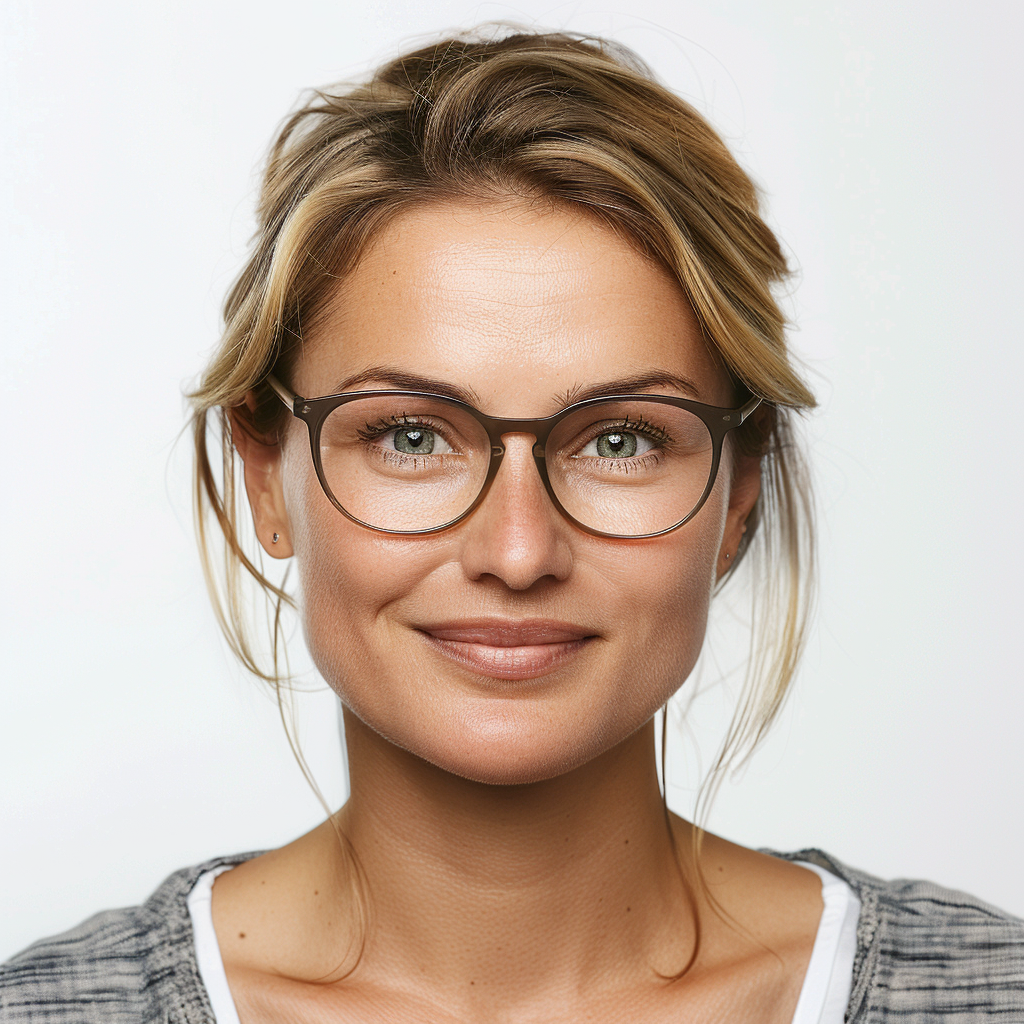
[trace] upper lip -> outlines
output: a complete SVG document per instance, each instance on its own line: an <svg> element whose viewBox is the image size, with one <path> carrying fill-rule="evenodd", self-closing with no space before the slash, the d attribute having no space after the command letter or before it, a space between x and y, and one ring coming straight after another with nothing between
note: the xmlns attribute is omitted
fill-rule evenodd
<svg viewBox="0 0 1024 1024"><path fill-rule="evenodd" d="M498 647L521 647L578 641L594 635L593 631L581 626L555 620L541 619L514 620L495 618L474 618L476 619L452 620L417 627L422 631L438 639Z"/></svg>

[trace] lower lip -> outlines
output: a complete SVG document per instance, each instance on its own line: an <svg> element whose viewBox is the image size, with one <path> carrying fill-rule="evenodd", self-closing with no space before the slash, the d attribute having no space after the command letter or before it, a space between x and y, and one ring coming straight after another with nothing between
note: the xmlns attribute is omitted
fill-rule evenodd
<svg viewBox="0 0 1024 1024"><path fill-rule="evenodd" d="M427 641L439 652L479 674L493 678L512 680L529 679L543 675L560 667L578 655L594 638L589 637L573 641L514 647L500 647L471 642L464 642L438 638L428 633L422 633Z"/></svg>

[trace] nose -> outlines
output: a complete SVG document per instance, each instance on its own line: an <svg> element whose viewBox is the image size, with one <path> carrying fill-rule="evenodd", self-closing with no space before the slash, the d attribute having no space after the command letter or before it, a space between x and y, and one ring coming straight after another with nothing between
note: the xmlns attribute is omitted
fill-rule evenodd
<svg viewBox="0 0 1024 1024"><path fill-rule="evenodd" d="M565 580L572 568L571 536L572 528L551 502L537 468L533 454L534 436L527 434L506 434L501 437L505 450L499 469L483 502L462 525L462 566L468 578L475 580L490 576L500 580L512 590L526 590L542 579Z"/></svg>

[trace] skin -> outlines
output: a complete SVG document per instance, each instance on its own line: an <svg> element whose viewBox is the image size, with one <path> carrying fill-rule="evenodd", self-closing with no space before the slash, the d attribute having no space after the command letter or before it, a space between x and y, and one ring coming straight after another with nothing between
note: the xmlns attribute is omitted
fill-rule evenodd
<svg viewBox="0 0 1024 1024"><path fill-rule="evenodd" d="M687 678L701 649L713 585L735 552L760 485L758 462L726 450L714 490L697 517L673 533L640 541L591 537L561 516L550 502L534 466L529 435L507 434L505 460L483 504L463 523L437 534L407 537L380 534L351 523L328 502L314 474L304 425L291 417L279 444L264 444L236 430L256 531L268 554L298 561L304 633L315 663L344 703L352 797L331 822L218 878L214 888L213 919L241 1021L395 1021L510 1022L711 1020L790 1021L822 911L819 881L809 870L707 836L701 865L725 917L696 897L702 932L699 958L682 980L669 985L657 975L679 972L695 947L694 909L685 895L670 842L655 769L653 715ZM676 281L613 232L574 210L510 203L428 205L403 215L380 234L345 280L306 346L287 384L304 397L335 393L341 380L383 365L469 389L477 409L501 417L540 417L556 412L576 389L655 370L692 381L693 393L665 383L646 389L723 406L739 404ZM588 639L549 671L525 680L497 679L445 655L423 635L430 623L481 617L555 619L582 627ZM355 970L350 945L362 932L334 826L348 836L366 874L373 920ZM671 816L678 849L688 849L690 825ZM357 387L392 386L378 376Z"/></svg>

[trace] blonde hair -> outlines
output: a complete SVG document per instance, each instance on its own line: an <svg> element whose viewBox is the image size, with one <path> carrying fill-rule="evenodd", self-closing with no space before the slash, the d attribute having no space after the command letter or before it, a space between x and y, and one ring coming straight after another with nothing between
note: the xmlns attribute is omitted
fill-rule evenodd
<svg viewBox="0 0 1024 1024"><path fill-rule="evenodd" d="M811 502L805 471L793 435L792 413L816 404L787 351L784 316L772 292L789 274L779 243L761 217L757 189L707 122L694 108L659 84L633 53L606 41L569 35L512 32L492 39L477 35L449 39L391 60L363 84L317 90L284 124L270 150L258 205L258 226L250 258L225 301L223 338L191 398L196 459L195 509L202 560L220 624L234 653L248 670L281 691L280 614L290 595L266 577L240 541L238 471L228 410L238 410L259 434L273 436L288 414L264 383L271 371L288 380L304 336L324 313L336 286L384 224L415 205L445 201L502 199L510 196L568 205L599 219L673 274L688 297L709 342L736 384L767 401L737 433L741 451L762 456L762 490L729 573L753 550L762 569L756 591L751 656L743 694L712 775L755 748L779 711L796 668L810 611L812 556ZM249 629L239 585L248 574L273 603L272 664L261 665ZM207 523L212 513L223 539L223 562L218 573ZM251 392L257 400L251 413L240 407Z"/></svg>

